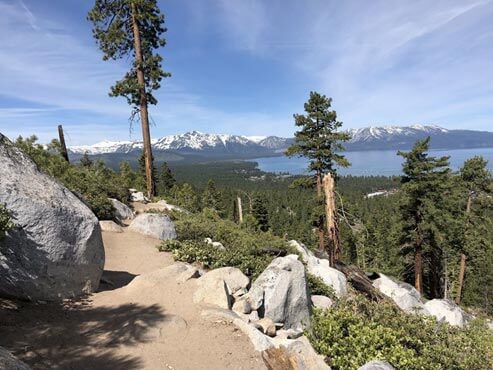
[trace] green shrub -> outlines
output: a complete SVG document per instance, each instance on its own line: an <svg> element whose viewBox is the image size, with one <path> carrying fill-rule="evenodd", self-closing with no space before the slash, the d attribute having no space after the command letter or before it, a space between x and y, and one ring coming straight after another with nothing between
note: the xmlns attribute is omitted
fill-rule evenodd
<svg viewBox="0 0 493 370"><path fill-rule="evenodd" d="M255 232L243 229L233 222L220 219L216 213L206 209L203 213L195 214L176 214L175 224L178 236L178 241L165 241L158 248L162 251L168 251L173 253L175 259L189 263L200 262L207 268L215 268L229 266L240 268L245 274L255 278L262 272L277 254L284 255L292 252L290 248L285 241L268 233L262 232ZM225 250L221 250L204 242L205 237L224 244Z"/></svg>
<svg viewBox="0 0 493 370"><path fill-rule="evenodd" d="M336 294L333 288L324 283L324 281L319 277L309 273L306 274L308 287L311 295L321 295L326 296L334 300L338 299Z"/></svg>
<svg viewBox="0 0 493 370"><path fill-rule="evenodd" d="M6 232L13 228L13 224L11 220L10 215L8 211L5 206L6 205L0 204L0 241L4 237Z"/></svg>
<svg viewBox="0 0 493 370"><path fill-rule="evenodd" d="M346 370L356 369L371 360L386 360L397 369L444 370L455 369L472 370L491 369L493 362L493 334L482 321L476 321L463 330L444 323L438 323L434 318L405 314L389 303L373 303L360 296L339 301L329 311L314 310L311 328L307 334L317 352L326 355L333 370L342 369Z"/></svg>

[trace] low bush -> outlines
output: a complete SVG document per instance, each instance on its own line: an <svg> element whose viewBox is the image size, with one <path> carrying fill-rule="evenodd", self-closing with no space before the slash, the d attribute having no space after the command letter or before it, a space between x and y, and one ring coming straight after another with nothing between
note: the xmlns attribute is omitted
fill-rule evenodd
<svg viewBox="0 0 493 370"><path fill-rule="evenodd" d="M0 204L0 241L4 237L6 232L13 228L13 224L11 220L10 215L8 211L5 206L6 205Z"/></svg>
<svg viewBox="0 0 493 370"><path fill-rule="evenodd" d="M324 281L319 277L309 273L306 274L308 287L311 295L321 295L326 296L334 300L338 299L336 294L333 288L324 283Z"/></svg>
<svg viewBox="0 0 493 370"><path fill-rule="evenodd" d="M359 296L338 301L330 310L314 310L311 327L307 334L317 352L327 356L331 368L335 370L342 369L346 370L357 369L370 360L386 360L397 369L414 370L448 370L452 369L471 370L491 369L493 362L493 332L487 328L484 322L477 320L464 329L453 327L445 323L438 323L434 318L405 314L389 303L377 304Z"/></svg>
<svg viewBox="0 0 493 370"><path fill-rule="evenodd" d="M215 268L229 266L240 268L245 274L254 278L259 275L276 256L289 254L293 252L285 241L269 233L261 232L255 232L241 228L240 226L230 221L220 219L212 210L207 209L203 212L198 214L176 214L175 224L178 237L178 241L165 241L158 247L162 251L168 251L173 253L175 259L191 263L200 262L207 268ZM223 244L226 250L221 250L203 241L206 237Z"/></svg>

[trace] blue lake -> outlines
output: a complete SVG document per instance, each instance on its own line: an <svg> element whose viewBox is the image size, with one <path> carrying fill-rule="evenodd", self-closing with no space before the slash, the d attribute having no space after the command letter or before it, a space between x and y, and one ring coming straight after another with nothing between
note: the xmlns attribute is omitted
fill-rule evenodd
<svg viewBox="0 0 493 370"><path fill-rule="evenodd" d="M351 167L345 169L340 167L337 172L342 175L366 176L371 175L383 175L388 176L401 174L401 169L403 158L397 155L397 150L390 150L388 151L364 151L344 152L345 156L351 163ZM253 159L258 163L258 169L268 172L285 172L295 175L302 174L306 174L308 162L306 159L296 157L290 158L284 157L270 157ZM493 148L479 148L475 149L439 150L430 150L429 154L432 156L450 156L450 165L453 170L458 170L466 159L476 156L481 156L487 160L489 169L493 172Z"/></svg>

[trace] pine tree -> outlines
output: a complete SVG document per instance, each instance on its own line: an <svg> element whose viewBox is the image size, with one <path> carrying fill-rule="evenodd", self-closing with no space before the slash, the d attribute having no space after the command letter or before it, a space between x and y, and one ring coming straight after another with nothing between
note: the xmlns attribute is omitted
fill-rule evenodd
<svg viewBox="0 0 493 370"><path fill-rule="evenodd" d="M164 27L164 17L161 13L156 0L96 0L94 6L88 14L88 20L93 23L93 35L103 54L103 60L132 59L132 65L129 72L111 88L110 96L114 97L121 96L126 98L129 105L133 107L132 117L139 113L143 137L147 192L149 197L153 196L155 191L152 175L152 153L148 111L148 105L158 103L151 91L159 89L161 80L171 75L162 69L162 57L155 52L159 47L163 47L167 43L162 36L166 31Z"/></svg>
<svg viewBox="0 0 493 370"><path fill-rule="evenodd" d="M493 195L492 176L487 167L487 161L481 157L477 156L470 159L466 160L463 166L460 170L460 178L462 185L462 195L465 202L462 225L462 239L459 275L457 285L456 303L459 304L461 300L466 270L466 260L470 258L472 270L477 269L476 274L469 276L474 280L493 279L493 272L481 271L480 267L483 263L484 257L492 254L493 246L493 242L488 236L488 228L492 227L491 213L492 203L491 196ZM472 294L468 294L468 299L472 295L478 292ZM488 265L493 266L493 262Z"/></svg>
<svg viewBox="0 0 493 370"><path fill-rule="evenodd" d="M320 94L316 92L310 92L309 100L304 105L306 115L294 114L295 124L302 129L295 133L295 143L288 150L286 154L289 156L303 156L310 160L309 167L309 171L314 173L309 184L316 187L317 195L317 200L319 204L317 208L315 224L319 231L319 250L325 250L323 203L322 178L326 172L336 177L336 166L348 167L350 164L343 155L338 153L344 149L342 143L350 139L350 134L338 131L342 126L342 122L338 121L336 111L331 110L332 99ZM337 241L331 240L330 249L336 248Z"/></svg>
<svg viewBox="0 0 493 370"><path fill-rule="evenodd" d="M133 171L128 161L122 161L119 166L119 173L123 186L127 189L131 188L135 186L135 181L136 175Z"/></svg>
<svg viewBox="0 0 493 370"><path fill-rule="evenodd" d="M176 183L176 180L171 170L166 162L163 162L159 170L157 178L157 191L158 195L163 195L168 194L173 187Z"/></svg>
<svg viewBox="0 0 493 370"><path fill-rule="evenodd" d="M269 222L269 216L268 211L265 205L266 201L260 197L256 197L253 202L252 209L252 214L255 219L257 228L258 229L265 232L269 230L270 227Z"/></svg>
<svg viewBox="0 0 493 370"><path fill-rule="evenodd" d="M196 193L193 187L189 183L185 183L179 187L174 185L173 195L175 200L180 207L182 207L191 212L195 212L198 211L198 198Z"/></svg>
<svg viewBox="0 0 493 370"><path fill-rule="evenodd" d="M210 179L207 184L202 195L202 206L205 208L209 208L215 210L219 215L223 214L224 209L221 198L221 193L217 189L214 181Z"/></svg>
<svg viewBox="0 0 493 370"><path fill-rule="evenodd" d="M398 152L405 160L403 164L403 170L404 174L401 179L402 187L402 197L400 206L402 218L403 232L401 241L404 246L404 252L409 251L413 254L414 262L414 283L416 288L420 293L424 293L424 274L425 268L428 272L427 276L431 296L440 296L439 285L440 272L443 265L441 255L444 237L443 233L448 222L445 201L447 193L450 189L451 183L448 157L430 157L428 153L430 138L417 141L410 152ZM425 256L428 263L425 267Z"/></svg>

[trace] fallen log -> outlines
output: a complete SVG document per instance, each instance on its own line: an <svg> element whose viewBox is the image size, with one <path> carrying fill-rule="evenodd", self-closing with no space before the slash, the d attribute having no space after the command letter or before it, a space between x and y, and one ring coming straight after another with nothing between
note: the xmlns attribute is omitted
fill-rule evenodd
<svg viewBox="0 0 493 370"><path fill-rule="evenodd" d="M376 302L379 302L387 298L373 286L372 281L368 278L366 274L363 270L356 266L348 266L341 262L337 262L334 267L345 275L349 283L359 292L365 295L369 299Z"/></svg>

